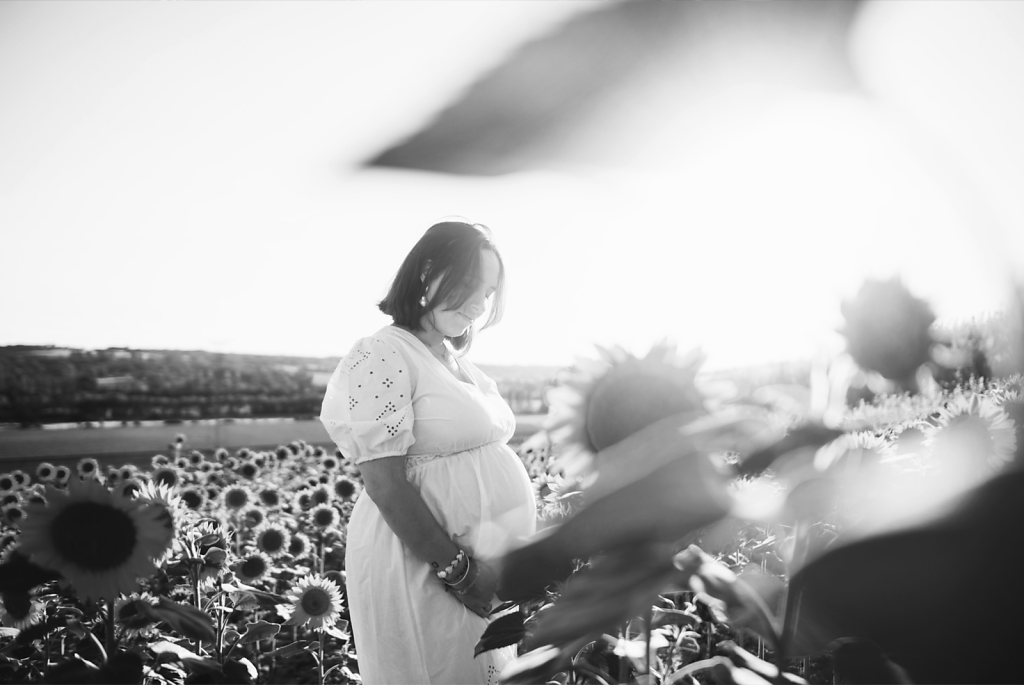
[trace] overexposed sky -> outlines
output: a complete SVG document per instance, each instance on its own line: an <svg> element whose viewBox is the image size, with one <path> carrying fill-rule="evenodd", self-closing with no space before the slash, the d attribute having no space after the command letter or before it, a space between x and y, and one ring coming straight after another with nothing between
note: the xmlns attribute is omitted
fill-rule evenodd
<svg viewBox="0 0 1024 685"><path fill-rule="evenodd" d="M703 106L673 124L696 134L671 138L675 148L622 168L549 168L492 179L355 167L359 160L415 130L521 42L600 2L197 3L4 2L0 11L0 344L197 349L340 357L355 340L389 322L374 307L409 247L433 221L456 214L492 226L506 262L510 287L506 320L480 336L472 357L482 363L565 364L599 344L622 344L639 353L664 336L706 348L712 368L791 358L835 342L839 298L851 294L864 276L899 274L943 316L964 316L998 307L1012 262L1024 253L1020 238L1024 103L1020 33L1024 17L1017 3L915 1L870 4L857 20L849 48L865 94L770 93L751 87L706 94Z"/></svg>

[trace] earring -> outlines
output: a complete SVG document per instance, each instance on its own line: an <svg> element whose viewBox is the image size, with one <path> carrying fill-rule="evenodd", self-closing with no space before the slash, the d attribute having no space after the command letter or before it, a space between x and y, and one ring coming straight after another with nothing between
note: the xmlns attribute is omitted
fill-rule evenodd
<svg viewBox="0 0 1024 685"><path fill-rule="evenodd" d="M420 298L419 303L421 307L426 307L427 303L427 299L425 294Z"/></svg>

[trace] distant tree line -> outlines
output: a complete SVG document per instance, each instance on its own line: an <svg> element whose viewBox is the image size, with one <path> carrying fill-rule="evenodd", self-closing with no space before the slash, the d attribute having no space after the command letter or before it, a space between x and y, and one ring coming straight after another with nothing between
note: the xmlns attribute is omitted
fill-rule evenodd
<svg viewBox="0 0 1024 685"><path fill-rule="evenodd" d="M30 346L0 347L0 423L28 425L62 422L171 420L218 418L309 417L319 416L326 380L340 361L336 358L281 357L189 351L158 351L119 349L91 350ZM498 380L499 390L517 413L542 413L547 410L542 397L549 380L537 378Z"/></svg>

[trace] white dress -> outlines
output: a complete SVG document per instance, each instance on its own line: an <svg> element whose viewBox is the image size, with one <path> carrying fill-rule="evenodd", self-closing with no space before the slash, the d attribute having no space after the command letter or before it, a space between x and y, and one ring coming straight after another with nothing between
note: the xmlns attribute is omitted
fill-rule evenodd
<svg viewBox="0 0 1024 685"><path fill-rule="evenodd" d="M514 416L492 380L464 358L457 362L472 384L457 380L413 333L388 325L372 336L359 340L340 363L328 384L320 419L345 456L358 464L377 458L406 454L406 473L443 529L470 555L484 560L500 555L511 544L535 533L535 499L526 470L515 452L506 444L515 430ZM373 501L364 492L354 507L347 531L346 570L349 606L360 673L366 685L407 684L479 685L497 682L500 669L515 656L515 647L486 652L475 658L472 651L488 623L446 592L433 567L410 552L388 526Z"/></svg>

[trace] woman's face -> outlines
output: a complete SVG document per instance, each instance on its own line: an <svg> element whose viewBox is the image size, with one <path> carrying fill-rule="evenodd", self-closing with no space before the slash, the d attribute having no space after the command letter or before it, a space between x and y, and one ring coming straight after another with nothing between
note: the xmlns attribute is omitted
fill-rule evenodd
<svg viewBox="0 0 1024 685"><path fill-rule="evenodd" d="M478 319L486 314L497 288L500 268L497 256L492 250L484 248L481 252L479 274L472 278L468 286L471 291L469 298L460 306L454 309L447 309L448 303L442 303L426 313L421 320L421 327L425 330L435 330L445 336L460 337ZM431 282L427 291L427 299L431 301L439 286L443 276L439 276Z"/></svg>

